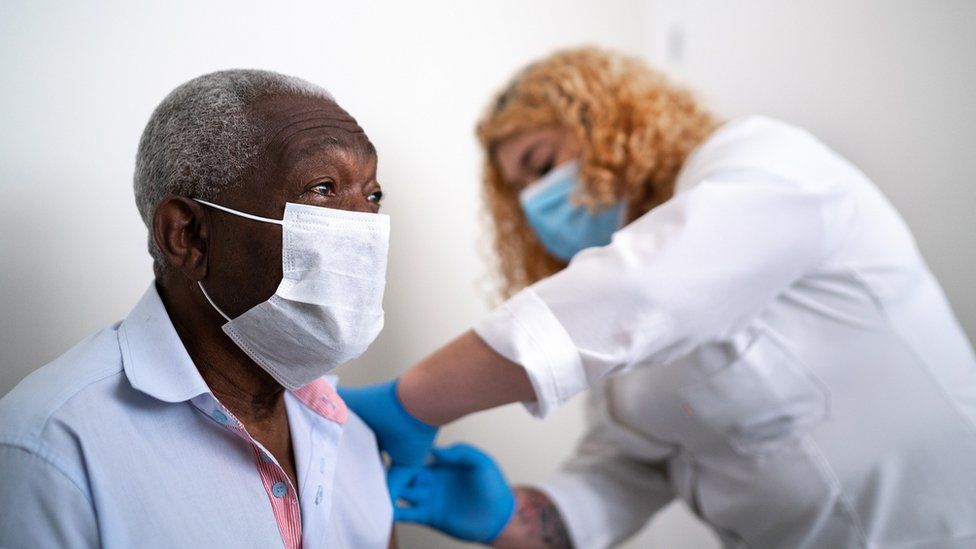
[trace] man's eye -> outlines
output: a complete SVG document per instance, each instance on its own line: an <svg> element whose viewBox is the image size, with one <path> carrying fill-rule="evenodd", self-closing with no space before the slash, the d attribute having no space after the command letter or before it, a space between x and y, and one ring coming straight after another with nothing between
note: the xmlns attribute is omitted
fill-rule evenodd
<svg viewBox="0 0 976 549"><path fill-rule="evenodd" d="M368 196L368 200L375 203L380 203L382 199L383 195L383 191L376 191Z"/></svg>
<svg viewBox="0 0 976 549"><path fill-rule="evenodd" d="M334 193L334 183L326 181L328 182L322 182L315 185L311 188L312 191L325 196L332 196Z"/></svg>

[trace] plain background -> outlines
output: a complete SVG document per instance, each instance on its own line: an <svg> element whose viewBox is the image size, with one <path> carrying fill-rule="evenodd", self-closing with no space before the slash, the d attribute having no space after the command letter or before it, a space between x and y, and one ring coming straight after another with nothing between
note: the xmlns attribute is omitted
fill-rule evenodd
<svg viewBox="0 0 976 549"><path fill-rule="evenodd" d="M143 227L134 205L130 183L137 140L152 109L172 87L197 75L222 68L256 67L298 75L326 86L361 123L378 148L386 212L392 215L393 231L386 300L387 328L364 357L339 369L345 383L357 384L391 377L466 328L488 310L483 215L478 188L480 157L472 127L491 95L522 65L559 47L593 43L640 55L696 89L724 116L765 113L805 126L865 170L905 216L971 340L976 332L976 106L976 3L967 0L682 2L677 0L429 2L79 2L5 1L0 7L0 306L0 394L88 334L123 317L152 280ZM571 451L582 423L581 397L542 423L513 406L460 421L444 430L441 441L467 440L491 449L514 482L543 478ZM626 547L711 548L718 544L680 505L669 507ZM400 527L402 548L458 547L456 543L420 528Z"/></svg>

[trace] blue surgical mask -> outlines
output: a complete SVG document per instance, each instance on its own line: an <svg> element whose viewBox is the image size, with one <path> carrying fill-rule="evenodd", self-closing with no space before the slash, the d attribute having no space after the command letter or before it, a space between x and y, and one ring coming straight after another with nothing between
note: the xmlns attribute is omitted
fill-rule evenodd
<svg viewBox="0 0 976 549"><path fill-rule="evenodd" d="M592 212L582 205L573 204L572 196L581 188L578 161L570 161L554 168L536 182L523 189L519 197L522 208L530 224L544 247L555 256L568 262L574 255L586 248L610 244L613 233L621 227L626 203L622 199L608 207Z"/></svg>

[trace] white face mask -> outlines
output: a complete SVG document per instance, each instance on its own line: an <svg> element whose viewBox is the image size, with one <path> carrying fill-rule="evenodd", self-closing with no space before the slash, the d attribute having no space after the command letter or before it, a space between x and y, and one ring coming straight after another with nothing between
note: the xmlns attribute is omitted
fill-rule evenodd
<svg viewBox="0 0 976 549"><path fill-rule="evenodd" d="M389 234L389 216L382 214L356 212L290 203L286 204L283 220L263 218L197 199L201 203L238 216L282 226L282 280L273 296L233 319L224 314L198 282L207 300L227 320L222 329L247 355L286 388L296 390L364 352L380 332L384 323L382 304L385 282Z"/></svg>

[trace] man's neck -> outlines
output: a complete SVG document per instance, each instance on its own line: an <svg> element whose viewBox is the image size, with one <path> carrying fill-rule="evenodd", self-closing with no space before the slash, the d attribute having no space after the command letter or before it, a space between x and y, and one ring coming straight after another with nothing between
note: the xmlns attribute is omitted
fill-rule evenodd
<svg viewBox="0 0 976 549"><path fill-rule="evenodd" d="M189 352L199 372L217 399L245 424L263 423L284 414L284 390L277 382L245 356L240 362L216 361L204 358L198 358Z"/></svg>
<svg viewBox="0 0 976 549"><path fill-rule="evenodd" d="M157 281L157 289L177 333L200 374L216 398L246 425L271 421L284 416L284 389L278 382L256 364L224 334L221 328L224 320L212 310L202 310L198 300L194 300L184 288L174 288Z"/></svg>

